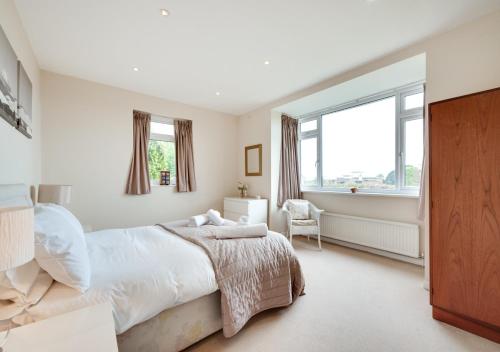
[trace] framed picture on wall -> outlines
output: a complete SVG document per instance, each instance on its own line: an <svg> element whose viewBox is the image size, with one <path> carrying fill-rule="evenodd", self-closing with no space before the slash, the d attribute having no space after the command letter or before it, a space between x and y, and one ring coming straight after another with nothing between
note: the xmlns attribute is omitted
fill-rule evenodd
<svg viewBox="0 0 500 352"><path fill-rule="evenodd" d="M170 185L170 171L160 171L160 185Z"/></svg>
<svg viewBox="0 0 500 352"><path fill-rule="evenodd" d="M18 60L18 97L17 116L18 118L17 123L17 127L19 131L29 138L31 138L32 132L32 84L21 62Z"/></svg>
<svg viewBox="0 0 500 352"><path fill-rule="evenodd" d="M0 26L0 116L13 126L17 127L17 123L18 85L17 87L18 79L18 61L16 55L7 38L2 28Z"/></svg>

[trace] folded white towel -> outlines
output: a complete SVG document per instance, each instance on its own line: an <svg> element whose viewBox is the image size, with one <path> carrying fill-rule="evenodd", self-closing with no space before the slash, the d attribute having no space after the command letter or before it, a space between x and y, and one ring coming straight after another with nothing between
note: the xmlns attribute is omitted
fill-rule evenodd
<svg viewBox="0 0 500 352"><path fill-rule="evenodd" d="M201 215L196 215L189 218L188 226L193 227L198 227L207 224L209 221L209 219L207 215L205 214L199 214Z"/></svg>
<svg viewBox="0 0 500 352"><path fill-rule="evenodd" d="M207 215L208 218L210 222L211 222L215 225L220 226L224 225L224 219L221 217L220 212L216 211L218 210L209 209L206 215Z"/></svg>
<svg viewBox="0 0 500 352"><path fill-rule="evenodd" d="M239 224L231 220L225 219L224 218L224 222L222 226L235 226Z"/></svg>
<svg viewBox="0 0 500 352"><path fill-rule="evenodd" d="M216 229L215 234L217 239L232 239L245 238L262 237L267 236L268 228L265 223L260 223L262 224L246 225L226 226L222 226Z"/></svg>
<svg viewBox="0 0 500 352"><path fill-rule="evenodd" d="M248 225L249 220L248 216L244 215L241 215L238 221L239 226L240 225Z"/></svg>

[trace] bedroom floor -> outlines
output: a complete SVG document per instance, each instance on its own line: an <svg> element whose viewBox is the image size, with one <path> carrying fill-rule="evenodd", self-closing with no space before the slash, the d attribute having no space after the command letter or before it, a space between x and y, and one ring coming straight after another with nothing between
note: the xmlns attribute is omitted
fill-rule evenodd
<svg viewBox="0 0 500 352"><path fill-rule="evenodd" d="M373 351L395 352L424 351L468 351L481 352L500 351L500 345L439 322L432 319L428 293L423 287L423 268L378 256L326 243L320 253L314 245L316 241L296 238L293 243L300 258L306 280L306 295L299 298L295 304L288 308L265 312L253 318L239 334L230 339L225 339L220 331L190 347L187 351L334 351L342 352Z"/></svg>

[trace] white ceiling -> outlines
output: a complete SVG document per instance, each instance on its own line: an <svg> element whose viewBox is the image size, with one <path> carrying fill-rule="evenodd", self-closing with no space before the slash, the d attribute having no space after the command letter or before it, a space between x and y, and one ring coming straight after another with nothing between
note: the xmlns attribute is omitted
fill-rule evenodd
<svg viewBox="0 0 500 352"><path fill-rule="evenodd" d="M360 76L350 80L293 101L287 103L272 110L281 112L294 117L299 117L310 113L344 104L362 98L418 82L424 82L426 78L426 54L420 54Z"/></svg>
<svg viewBox="0 0 500 352"><path fill-rule="evenodd" d="M417 41L438 32L444 31L469 20L500 9L500 0L279 0L37 0L15 0L19 12L40 64L44 69L193 105L239 115ZM160 8L167 8L171 14L167 17L160 16ZM131 69L135 66L141 68L137 73ZM269 60L271 65L264 65L264 60Z"/></svg>

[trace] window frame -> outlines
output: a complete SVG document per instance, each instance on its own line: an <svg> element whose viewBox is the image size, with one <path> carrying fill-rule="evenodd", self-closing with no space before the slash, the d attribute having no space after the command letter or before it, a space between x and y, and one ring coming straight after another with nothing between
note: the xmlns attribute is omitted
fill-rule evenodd
<svg viewBox="0 0 500 352"><path fill-rule="evenodd" d="M317 153L316 160L315 164L316 164L316 186L308 186L316 189L320 186L321 172L322 172L320 159L321 157L321 148L320 139L317 131L320 130L320 126L317 124L317 130L305 132L299 139L298 147L299 151L298 155L299 157L299 169L302 176L301 151L301 145L302 147L301 141L304 140L316 138L316 149ZM304 187L302 183L302 177L301 180L301 187ZM319 120L317 123L319 124Z"/></svg>
<svg viewBox="0 0 500 352"><path fill-rule="evenodd" d="M395 96L395 165L395 190L377 189L359 189L358 193L388 195L417 196L419 192L419 187L405 186L405 132L406 122L411 120L422 119L425 129L425 84L422 80L408 85L361 98L355 100L303 115L299 117L299 140L298 147L299 165L301 165L301 158L302 156L300 148L302 139L312 138L317 137L317 175L316 186L306 186L301 182L301 187L303 191L312 191L342 193L352 193L349 189L334 187L327 187L323 186L322 163L323 165L322 124L323 116L344 110L353 108ZM424 105L420 108L415 108L407 110L404 109L404 98L410 95L417 94L424 93ZM317 120L317 129L305 132L300 131L301 123L310 121ZM300 167L301 175L302 171Z"/></svg>
<svg viewBox="0 0 500 352"><path fill-rule="evenodd" d="M173 133L173 135L150 133L148 141L148 147L151 140L156 141L170 142L174 144L174 151L175 149L175 128ZM174 126L174 119L162 116L152 115L151 118L151 122L171 125ZM171 181L169 186L176 186L177 181L176 174L174 179L171 175ZM153 181L153 179L150 179L151 186L160 186L160 184ZM148 161L148 167L149 165L149 159ZM177 164L177 159L176 162Z"/></svg>
<svg viewBox="0 0 500 352"><path fill-rule="evenodd" d="M171 142L175 143L175 131L173 135L170 135L150 133L149 140L163 141L167 142ZM170 125L174 126L174 121L173 119L161 116L151 116L151 122L154 123L158 123Z"/></svg>

